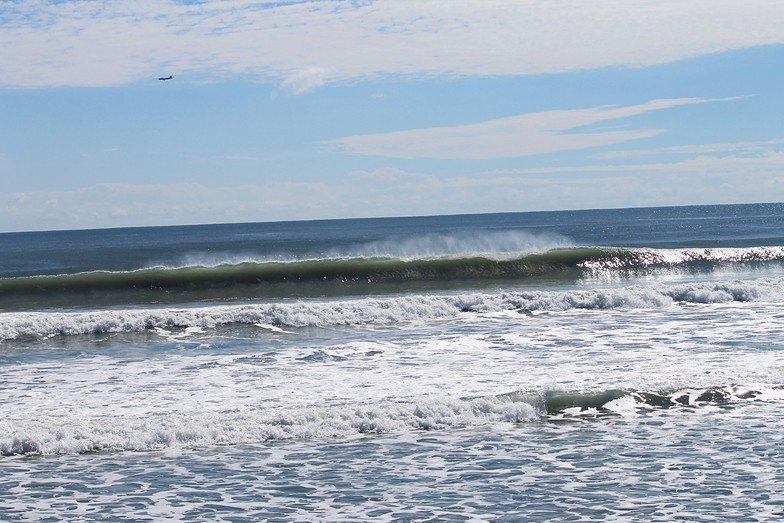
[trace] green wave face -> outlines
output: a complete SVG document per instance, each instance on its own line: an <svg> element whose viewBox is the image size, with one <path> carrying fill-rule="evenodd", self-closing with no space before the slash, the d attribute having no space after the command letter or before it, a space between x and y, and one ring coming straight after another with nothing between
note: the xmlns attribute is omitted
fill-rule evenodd
<svg viewBox="0 0 784 523"><path fill-rule="evenodd" d="M98 304L170 301L178 300L195 301L213 299L327 295L355 292L394 292L432 287L477 283L492 280L524 280L531 277L560 273L575 266L583 256L574 252L533 255L511 260L495 260L481 257L420 259L409 260L378 258L329 259L293 262L249 263L211 267L155 268L124 272L97 272L0 279L0 306L20 305L23 301L29 304L83 302L86 296Z"/></svg>
<svg viewBox="0 0 784 523"><path fill-rule="evenodd" d="M12 309L23 306L64 306L79 304L106 305L130 303L171 303L177 301L193 302L211 300L295 297L395 292L480 286L497 282L522 283L549 279L563 281L598 273L651 270L663 267L688 268L698 266L704 270L735 263L780 263L784 258L784 246L762 248L673 250L599 248L566 248L509 259L493 259L481 256L419 259L367 258L329 259L289 262L244 263L211 267L194 266L175 268L160 267L122 272L95 272L0 279L0 308Z"/></svg>

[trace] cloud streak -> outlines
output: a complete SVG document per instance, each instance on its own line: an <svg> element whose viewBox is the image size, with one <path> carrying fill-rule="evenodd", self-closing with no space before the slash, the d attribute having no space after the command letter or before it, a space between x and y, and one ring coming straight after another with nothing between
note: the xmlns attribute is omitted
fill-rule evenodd
<svg viewBox="0 0 784 523"><path fill-rule="evenodd" d="M676 99L653 100L642 104L622 107L603 107L575 110L560 110L530 113L461 126L428 128L377 134L351 136L327 142L354 154L360 155L407 159L419 158L484 160L489 159L527 156L618 144L628 141L651 137L660 134L661 130L652 129L617 131L576 131L581 128L603 122L636 116L652 111L711 101L699 98L682 98Z"/></svg>
<svg viewBox="0 0 784 523"><path fill-rule="evenodd" d="M594 157L598 159L607 159L630 158L650 156L675 155L686 155L709 154L724 153L728 154L732 153L755 154L766 151L772 146L780 145L784 144L784 140L780 139L772 140L759 141L693 145L689 145L666 147L654 149L648 149L621 151L613 151L596 154Z"/></svg>
<svg viewBox="0 0 784 523"><path fill-rule="evenodd" d="M190 4L168 0L152 2L75 0L71 1L3 2L0 14L0 83L14 87L111 86L141 82L163 73L176 73L178 80L215 81L233 76L275 82L294 93L303 93L329 82L375 78L384 75L468 76L475 75L531 75L617 66L644 67L711 53L763 45L784 44L784 3L767 0L666 0L642 3L625 0L525 2L510 0L469 0L445 4L438 0L305 1L213 0Z"/></svg>

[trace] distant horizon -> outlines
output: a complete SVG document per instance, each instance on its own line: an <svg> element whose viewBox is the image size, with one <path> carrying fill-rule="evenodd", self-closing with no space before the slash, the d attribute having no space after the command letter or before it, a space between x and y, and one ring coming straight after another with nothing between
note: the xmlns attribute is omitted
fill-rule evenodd
<svg viewBox="0 0 784 523"><path fill-rule="evenodd" d="M342 217L334 218L297 219L260 221L187 223L151 225L134 225L97 228L90 228L0 231L2 235L46 233L105 231L132 229L179 228L244 225L267 225L294 223L339 222L348 221L410 219L444 218L466 216L564 213L585 213L607 211L642 210L712 207L732 207L778 205L784 205L784 201L770 202L697 204L647 206L571 209L477 212L389 216Z"/></svg>

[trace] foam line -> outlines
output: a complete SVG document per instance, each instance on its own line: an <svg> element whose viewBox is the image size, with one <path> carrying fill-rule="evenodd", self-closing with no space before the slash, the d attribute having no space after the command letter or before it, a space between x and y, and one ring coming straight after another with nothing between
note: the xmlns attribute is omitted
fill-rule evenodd
<svg viewBox="0 0 784 523"><path fill-rule="evenodd" d="M112 309L83 312L12 312L0 314L0 340L124 332L139 332L158 329L211 329L230 324L270 326L282 329L315 326L364 325L389 325L404 322L451 318L463 313L485 313L511 311L526 313L547 311L662 308L678 303L704 304L755 301L782 301L784 297L784 279L761 279L752 281L705 282L671 286L660 285L584 290L512 292L491 294L481 293L461 295L410 295L398 297L348 300L307 301L199 307L182 309Z"/></svg>
<svg viewBox="0 0 784 523"><path fill-rule="evenodd" d="M132 451L155 450L173 447L191 447L265 442L272 440L330 438L370 433L388 433L485 425L491 423L521 423L548 417L614 415L630 415L649 409L696 408L750 401L784 401L784 385L757 384L748 386L733 385L700 389L684 389L668 391L609 390L594 392L545 391L535 394L517 392L473 399L435 399L409 403L389 403L281 410L250 410L218 412L174 413L163 416L123 416L64 419L58 416L19 420L0 419L0 455L31 454L55 455L108 451Z"/></svg>

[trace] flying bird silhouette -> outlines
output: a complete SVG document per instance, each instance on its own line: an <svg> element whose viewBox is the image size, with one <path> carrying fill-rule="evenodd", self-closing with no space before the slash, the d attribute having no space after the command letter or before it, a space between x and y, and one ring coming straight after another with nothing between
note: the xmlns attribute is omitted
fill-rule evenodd
<svg viewBox="0 0 784 523"><path fill-rule="evenodd" d="M172 75L167 76L169 77L160 77L157 79L163 81L167 80L171 80L173 78Z"/></svg>

